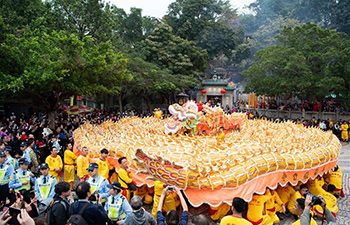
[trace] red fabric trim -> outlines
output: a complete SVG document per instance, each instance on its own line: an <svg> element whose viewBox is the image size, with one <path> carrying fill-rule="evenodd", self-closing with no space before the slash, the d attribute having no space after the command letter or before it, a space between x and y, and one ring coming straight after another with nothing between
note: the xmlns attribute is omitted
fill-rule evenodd
<svg viewBox="0 0 350 225"><path fill-rule="evenodd" d="M254 225L258 225L262 223L263 219L262 217L261 219L255 222L248 219L246 219Z"/></svg>
<svg viewBox="0 0 350 225"><path fill-rule="evenodd" d="M270 209L267 209L267 211L274 212L275 211L275 207L274 207Z"/></svg>
<svg viewBox="0 0 350 225"><path fill-rule="evenodd" d="M209 211L210 215L214 215L217 211L218 210L215 210L210 207L209 206Z"/></svg>
<svg viewBox="0 0 350 225"><path fill-rule="evenodd" d="M336 219L336 214L333 212L331 212L335 219Z"/></svg>

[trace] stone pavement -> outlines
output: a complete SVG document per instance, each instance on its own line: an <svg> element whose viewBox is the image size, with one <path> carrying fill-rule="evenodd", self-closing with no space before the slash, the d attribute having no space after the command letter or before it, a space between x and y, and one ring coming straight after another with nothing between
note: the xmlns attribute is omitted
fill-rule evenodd
<svg viewBox="0 0 350 225"><path fill-rule="evenodd" d="M346 196L345 198L339 198L337 204L339 208L339 212L337 214L337 224L340 225L350 225L350 145L346 143L342 143L343 147L341 148L338 163L343 173L343 186L344 192ZM283 225L288 225L292 224L295 220L291 217L286 217L278 224ZM315 221L319 224L322 224L322 221L319 219Z"/></svg>

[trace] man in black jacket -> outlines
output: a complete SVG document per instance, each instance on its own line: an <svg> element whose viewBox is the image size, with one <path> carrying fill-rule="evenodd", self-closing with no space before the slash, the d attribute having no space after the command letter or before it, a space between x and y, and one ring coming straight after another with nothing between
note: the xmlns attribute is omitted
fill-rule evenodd
<svg viewBox="0 0 350 225"><path fill-rule="evenodd" d="M85 204L89 204L86 208L82 214L83 219L87 222L86 223L90 225L103 224L105 225L108 220L108 216L101 203L101 196L98 194L96 197L97 201L97 205L89 203L88 199L89 199L91 195L90 184L86 182L79 183L76 189L76 193L79 199L79 200L72 205L73 209L73 214L78 214Z"/></svg>
<svg viewBox="0 0 350 225"><path fill-rule="evenodd" d="M70 185L68 182L60 182L56 184L55 188L55 192L54 203L50 211L47 213L51 214L49 215L48 224L53 225L66 225L70 215L69 214L69 209L70 205L67 199L67 197L71 194Z"/></svg>

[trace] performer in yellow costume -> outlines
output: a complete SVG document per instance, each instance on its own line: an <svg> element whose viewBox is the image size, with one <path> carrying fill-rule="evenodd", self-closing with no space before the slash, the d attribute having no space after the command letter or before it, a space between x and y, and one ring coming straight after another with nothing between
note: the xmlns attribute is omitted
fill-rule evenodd
<svg viewBox="0 0 350 225"><path fill-rule="evenodd" d="M274 224L278 224L280 221L277 215L276 214L276 206L278 206L283 209L281 210L284 212L286 212L286 209L284 204L281 200L277 192L278 191L271 190L270 188L271 197L266 203L266 207L267 215L270 217Z"/></svg>
<svg viewBox="0 0 350 225"><path fill-rule="evenodd" d="M88 170L87 169L89 166L89 158L87 157L88 153L88 149L87 147L83 147L81 151L81 155L79 156L78 157L76 161L77 161L77 174L80 180L81 181L85 181L89 176Z"/></svg>
<svg viewBox="0 0 350 225"><path fill-rule="evenodd" d="M157 180L157 181L154 182L154 194L153 201L152 216L155 218L157 218L157 209L162 192L166 185L165 183ZM175 192L174 193L168 192L165 198L163 206L163 211L168 212L172 210L176 210L176 207L181 203L178 201L176 201L177 196Z"/></svg>
<svg viewBox="0 0 350 225"><path fill-rule="evenodd" d="M137 187L137 190L135 191L135 195L140 197L143 201L143 203L147 204L151 204L153 200L153 197L151 195L152 190L153 190L152 188L148 188L147 185L144 185L140 187Z"/></svg>
<svg viewBox="0 0 350 225"><path fill-rule="evenodd" d="M265 203L271 198L271 194L269 190L270 189L267 189L265 194L264 195L260 195L254 194L252 200L248 203L248 207L247 218L253 225L271 225L274 223L268 215L263 215L265 206Z"/></svg>
<svg viewBox="0 0 350 225"><path fill-rule="evenodd" d="M109 163L109 161L107 159L109 153L107 149L103 148L100 153L100 157L96 162L99 166L99 172L98 170L99 175L100 175L108 180L109 178L109 173L113 168Z"/></svg>
<svg viewBox="0 0 350 225"><path fill-rule="evenodd" d="M130 200L131 193L130 191L127 184L131 183L134 175L133 174L130 169L128 165L127 158L125 157L120 157L118 160L119 165L120 163L120 168L118 171L118 181L121 185L123 189L122 193L121 194L126 197L129 202Z"/></svg>
<svg viewBox="0 0 350 225"><path fill-rule="evenodd" d="M348 128L349 128L348 124L344 121L342 125L341 126L342 131L341 134L342 141L347 142L348 142Z"/></svg>
<svg viewBox="0 0 350 225"><path fill-rule="evenodd" d="M49 174L56 178L57 182L61 181L60 180L60 177L62 174L63 163L61 157L58 155L57 154L58 151L56 147L52 147L51 151L51 155L48 156L45 161L49 166Z"/></svg>
<svg viewBox="0 0 350 225"><path fill-rule="evenodd" d="M156 118L161 119L162 117L162 111L158 108L157 107L154 111L154 114Z"/></svg>
<svg viewBox="0 0 350 225"><path fill-rule="evenodd" d="M221 126L220 129L218 133L217 140L217 142L224 142L225 135L224 130L223 126L222 128Z"/></svg>
<svg viewBox="0 0 350 225"><path fill-rule="evenodd" d="M304 195L308 189L306 184L302 184L301 186L300 184L300 188L298 192L297 190L290 199L287 205L287 207L290 213L294 214L295 215L297 214L294 211L294 207L297 200L298 199L300 198L304 198Z"/></svg>
<svg viewBox="0 0 350 225"><path fill-rule="evenodd" d="M75 178L75 161L78 157L72 151L73 146L72 145L71 143L68 143L66 149L64 153L64 181L70 183L71 190L72 188L73 190L73 186Z"/></svg>
<svg viewBox="0 0 350 225"><path fill-rule="evenodd" d="M276 190L283 204L286 206L290 199L294 194L296 192L293 187L289 184L288 183L285 187L279 186ZM278 205L276 205L276 211L282 213L283 211L282 207L281 207Z"/></svg>
<svg viewBox="0 0 350 225"><path fill-rule="evenodd" d="M324 180L327 185L332 184L336 187L335 193L338 194L340 194L341 197L345 197L345 195L343 191L342 182L342 172L339 166L335 166L334 170L324 175Z"/></svg>
<svg viewBox="0 0 350 225"><path fill-rule="evenodd" d="M211 219L214 221L222 219L223 217L227 215L231 208L228 204L224 203L223 202L220 206L216 207L212 207L211 205L209 211Z"/></svg>
<svg viewBox="0 0 350 225"><path fill-rule="evenodd" d="M324 190L318 183L318 181L316 181L316 185L319 197L320 196L322 196L326 203L327 207L334 217L336 217L336 213L338 212L337 199L334 195ZM318 216L322 218L323 216L324 210L323 212L323 207L319 205L315 205L314 208L314 210ZM327 186L330 187L332 186L331 184ZM333 185L333 189L335 189L335 186Z"/></svg>

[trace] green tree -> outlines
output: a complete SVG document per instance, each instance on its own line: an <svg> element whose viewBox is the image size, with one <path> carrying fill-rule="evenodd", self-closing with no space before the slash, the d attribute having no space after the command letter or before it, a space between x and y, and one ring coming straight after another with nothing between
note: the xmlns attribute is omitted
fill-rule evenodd
<svg viewBox="0 0 350 225"><path fill-rule="evenodd" d="M273 95L284 94L298 94L302 97L308 96L314 98L323 99L326 93L333 91L344 96L349 97L349 84L350 59L349 55L350 47L350 42L347 38L346 34L322 28L312 23L308 23L301 26L289 27L284 28L277 38L280 44L271 46L257 52L255 56L256 62L248 69L243 73L248 82L247 91L255 91L259 94L269 94Z"/></svg>
<svg viewBox="0 0 350 225"><path fill-rule="evenodd" d="M126 71L126 67L127 59L124 58L122 53L116 51L109 42L102 42L98 43L90 37L84 37L82 41L75 34L67 34L63 31L49 33L43 32L39 35L34 31L28 30L24 37L18 38L13 35L7 35L5 42L3 42L0 48L0 52L7 50L20 68L21 72L1 70L0 75L0 92L2 97L20 98L27 97L33 98L35 104L32 107L52 114L57 108L60 101L73 95L87 95L92 96L105 93L110 94L118 93L121 89L118 85L121 81L130 79L131 77Z"/></svg>
<svg viewBox="0 0 350 225"><path fill-rule="evenodd" d="M8 24L12 31L10 32L17 32L17 29L22 29L24 28L33 21L39 18L39 17L43 17L47 15L47 11L48 9L47 5L42 2L44 1L38 0L23 1L21 0L0 0L0 15L3 19L6 25Z"/></svg>
<svg viewBox="0 0 350 225"><path fill-rule="evenodd" d="M195 46L193 42L181 38L172 34L172 28L168 25L162 22L149 36L147 39L141 42L141 46L137 46L143 50L146 58L146 61L157 64L162 69L169 69L176 80L176 87L179 89L187 89L193 86L197 80L197 76L205 71L207 63L207 52L201 48Z"/></svg>
<svg viewBox="0 0 350 225"><path fill-rule="evenodd" d="M224 53L227 57L231 57L230 53L236 46L237 35L234 24L238 19L237 12L231 8L229 1L213 0L178 0L170 4L168 8L168 13L165 17L165 22L169 24L173 29L174 34L188 40L195 42L197 46L207 49L209 57L212 58L216 57L220 53Z"/></svg>
<svg viewBox="0 0 350 225"><path fill-rule="evenodd" d="M170 70L166 69L161 69L157 64L148 62L135 54L130 58L132 58L127 65L128 72L134 77L131 81L124 82L125 86L124 91L131 96L135 96L135 98L131 99L139 103L134 105L142 106L140 100L143 99L147 104L148 111L152 109L152 102L155 102L157 97L159 96L162 98L168 98L168 96L172 96L174 92L179 90L176 84L176 78L172 75Z"/></svg>
<svg viewBox="0 0 350 225"><path fill-rule="evenodd" d="M117 32L121 25L116 14L121 12L115 6L100 0L53 0L50 2L52 9L52 21L51 30L64 30L70 33L75 34L82 40L85 36L90 36L99 42L111 40L116 43L119 37Z"/></svg>

